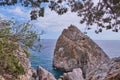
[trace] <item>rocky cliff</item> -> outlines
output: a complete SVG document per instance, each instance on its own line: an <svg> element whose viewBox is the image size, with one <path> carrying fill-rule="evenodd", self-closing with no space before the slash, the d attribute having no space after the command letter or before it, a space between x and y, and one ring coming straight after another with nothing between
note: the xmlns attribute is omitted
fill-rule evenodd
<svg viewBox="0 0 120 80"><path fill-rule="evenodd" d="M2 64L1 64L0 65L1 65L0 68L1 69L2 69L0 73L0 80L35 80L35 76L33 76L37 73L36 72L35 70L31 68L31 65L29 60L25 52L20 46L16 46L16 50L15 48L12 54L12 52L8 53L5 53L7 54L3 56L7 59L9 59L4 61L4 62L6 65L7 66L2 66ZM13 48L12 45L11 48ZM0 58L1 61L0 62L2 62L2 61ZM7 57L8 56L10 57ZM7 63L8 62L10 63Z"/></svg>
<svg viewBox="0 0 120 80"><path fill-rule="evenodd" d="M97 66L97 68L90 72L89 75L88 75L86 80L120 80L120 57L116 57L118 58L114 58L110 60L109 61Z"/></svg>
<svg viewBox="0 0 120 80"><path fill-rule="evenodd" d="M83 72L85 78L86 74L87 73L88 73L92 70L96 68L96 65L98 65L109 60L109 58L101 48L92 40L86 35L81 32L78 28L72 25L67 28L69 29L64 29L62 33L57 41L56 46L54 52L53 66L58 69L61 69L67 71L72 71L72 69L77 68L81 68Z"/></svg>
<svg viewBox="0 0 120 80"><path fill-rule="evenodd" d="M65 73L61 76L60 77L58 80L120 80L120 57L117 57L112 59L111 58L108 62L104 62L104 63L100 65L96 65L97 67L95 69L91 70L89 74L88 75L87 77L86 75L86 79L83 78L82 71L80 68L73 69L73 71L71 72Z"/></svg>
<svg viewBox="0 0 120 80"><path fill-rule="evenodd" d="M28 54L27 49L26 51L23 47L22 49L19 44L15 42L10 42L10 40L8 44L8 41L6 41L0 40L0 45L1 43L0 48L0 80L56 80L52 74L43 68L39 66L37 70L37 71L32 68L31 65L30 60L29 62Z"/></svg>
<svg viewBox="0 0 120 80"><path fill-rule="evenodd" d="M20 46L18 50L16 50L16 55L15 55L18 60L19 60L23 67L25 72L25 74L21 75L20 74L16 80L36 80L37 74L35 70L31 67L31 65L30 61L25 52Z"/></svg>

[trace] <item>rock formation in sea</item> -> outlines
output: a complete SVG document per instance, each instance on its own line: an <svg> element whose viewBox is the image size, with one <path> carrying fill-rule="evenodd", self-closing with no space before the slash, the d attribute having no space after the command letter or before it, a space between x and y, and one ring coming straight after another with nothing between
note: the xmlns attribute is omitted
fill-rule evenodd
<svg viewBox="0 0 120 80"><path fill-rule="evenodd" d="M56 47L54 52L53 65L56 69L61 69L67 71L69 71L65 73L57 80L120 80L120 57L109 59L109 58L101 48L93 41L88 36L84 34L78 29L74 26L72 25L67 28L69 29L65 29L62 33L58 40L57 39ZM30 62L28 58L25 50L19 46L18 45L16 50L16 46L13 47L15 47L15 51L13 51L13 56L10 54L4 54L7 56L3 56L3 52L4 51L1 51L0 56L0 70L1 68L0 75L0 80L56 80L54 76L49 72L40 66L38 66L37 71L31 68L31 66ZM8 63L9 61L9 60L14 63ZM12 61L12 60L16 60L17 61ZM6 63L7 64L1 64L4 63ZM11 75L10 72L7 71L11 71ZM7 63L5 62L6 61L8 61ZM9 66L10 68L7 67ZM12 50L14 50L13 48ZM6 59L4 59L5 57ZM8 44L7 45L8 47ZM3 66L5 67L2 67ZM11 69L13 70L10 70Z"/></svg>
<svg viewBox="0 0 120 80"><path fill-rule="evenodd" d="M37 69L38 79L41 80L56 80L54 76L49 72L40 66L39 65Z"/></svg>
<svg viewBox="0 0 120 80"><path fill-rule="evenodd" d="M81 32L78 28L72 25L71 25L67 28L69 29L64 29L62 33L58 39L56 45L54 52L53 66L58 69L61 69L67 71L71 71L76 68L81 68L83 72L84 77L92 70L96 68L96 65L98 65L105 62L109 60L109 58L101 48L91 39L86 35Z"/></svg>
<svg viewBox="0 0 120 80"><path fill-rule="evenodd" d="M61 77L57 80L84 80L83 76L82 71L80 68L76 68L75 70L74 68L72 72L64 73L63 76L59 76Z"/></svg>

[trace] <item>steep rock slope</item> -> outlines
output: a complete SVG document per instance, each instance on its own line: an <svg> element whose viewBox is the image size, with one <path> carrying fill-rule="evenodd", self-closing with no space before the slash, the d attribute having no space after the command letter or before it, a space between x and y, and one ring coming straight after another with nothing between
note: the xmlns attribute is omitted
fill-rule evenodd
<svg viewBox="0 0 120 80"><path fill-rule="evenodd" d="M89 75L88 75L86 80L120 80L120 57L116 57L118 58L114 58L110 60L109 61L102 64L103 65L98 65L97 68L90 72Z"/></svg>
<svg viewBox="0 0 120 80"><path fill-rule="evenodd" d="M95 68L96 68L96 65L98 65L104 62L109 60L109 58L101 48L92 40L86 35L81 32L78 28L72 25L67 28L69 29L64 29L62 33L58 39L56 45L54 52L53 66L58 69L61 69L67 71L72 71L72 69L77 68L81 68L83 72L85 78L86 74L87 73L88 73Z"/></svg>
<svg viewBox="0 0 120 80"><path fill-rule="evenodd" d="M0 46L0 71L1 69L0 74L0 80L35 80L35 76L33 76L37 73L36 72L35 70L31 68L31 65L29 60L26 54L25 50L24 50L20 47L18 43L7 41L0 41L1 45Z"/></svg>

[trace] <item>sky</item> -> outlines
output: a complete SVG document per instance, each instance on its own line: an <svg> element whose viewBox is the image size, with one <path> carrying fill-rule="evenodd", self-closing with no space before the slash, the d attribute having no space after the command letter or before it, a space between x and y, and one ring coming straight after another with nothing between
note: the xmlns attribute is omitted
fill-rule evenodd
<svg viewBox="0 0 120 80"><path fill-rule="evenodd" d="M76 26L77 27L83 32L85 31L85 26L87 25L83 24L80 24L80 17L78 17L76 13L71 13L69 10L66 14L62 15L55 14L57 13L53 11L52 11L47 7L46 6L45 12L45 16L43 17L38 18L37 20L31 21L31 23L32 23L36 26L37 30L37 31L41 31L41 30L45 31L45 34L41 35L41 38L44 39L57 39L59 37L63 30L64 29L71 25L71 24ZM18 21L22 22L30 20L30 8L26 8L21 6L22 5L17 4L19 5L13 6L9 6L11 7L6 6L4 7L0 6L0 17L6 18L7 19L11 19L13 18ZM120 40L120 32L117 33L110 31L103 30L103 32L99 34L96 34L95 31L96 27L97 26L93 25L91 30L87 31L88 33L87 35L94 40Z"/></svg>

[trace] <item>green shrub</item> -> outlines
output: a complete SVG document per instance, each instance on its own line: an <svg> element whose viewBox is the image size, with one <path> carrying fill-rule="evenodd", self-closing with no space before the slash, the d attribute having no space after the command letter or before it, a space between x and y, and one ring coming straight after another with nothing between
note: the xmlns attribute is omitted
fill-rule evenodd
<svg viewBox="0 0 120 80"><path fill-rule="evenodd" d="M26 49L24 47L24 52L25 52L27 57L30 57L30 52Z"/></svg>
<svg viewBox="0 0 120 80"><path fill-rule="evenodd" d="M0 41L0 71L1 69L0 75L4 74L5 73L14 75L14 77L17 77L17 75L24 74L25 73L24 69L22 65L17 59L14 55L15 54L15 50L18 49L18 45L16 44L13 43L15 42L11 42L6 39L6 40L1 38Z"/></svg>
<svg viewBox="0 0 120 80"><path fill-rule="evenodd" d="M12 76L17 77L17 75L23 74L25 73L23 65L22 65L15 55L17 54L16 51L17 49L18 51L20 45L23 49L25 47L24 51L26 54L28 58L30 55L30 53L26 50L31 49L35 49L36 51L38 47L38 50L38 52L41 47L41 46L35 45L34 41L40 42L40 36L42 33L42 31L39 35L36 31L33 30L33 25L29 23L29 21L26 23L20 23L20 24L13 21L4 20L0 20L0 24L3 25L0 29L0 75L7 74L14 75ZM10 25L9 25L5 25L9 23L7 22L10 22ZM37 48L36 49L35 47L37 46ZM2 24L6 24L4 25ZM19 59L19 56L18 57Z"/></svg>

